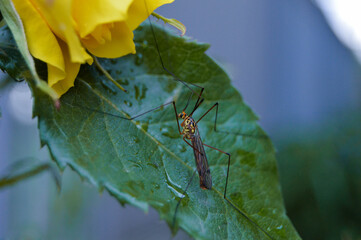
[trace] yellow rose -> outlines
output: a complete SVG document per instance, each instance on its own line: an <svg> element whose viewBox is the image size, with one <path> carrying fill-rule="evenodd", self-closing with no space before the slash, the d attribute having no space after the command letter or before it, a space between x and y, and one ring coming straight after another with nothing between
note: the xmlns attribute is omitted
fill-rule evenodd
<svg viewBox="0 0 361 240"><path fill-rule="evenodd" d="M81 64L85 63L92 64L93 60L86 50L98 57L109 58L115 58L123 56L130 53L135 53L135 46L133 40L133 30L143 21L148 17L148 13L152 12L161 5L173 2L175 0L12 0L17 11L23 23L30 52L36 58L46 63L48 68L48 83L60 96L73 86ZM144 2L146 1L148 12Z"/></svg>

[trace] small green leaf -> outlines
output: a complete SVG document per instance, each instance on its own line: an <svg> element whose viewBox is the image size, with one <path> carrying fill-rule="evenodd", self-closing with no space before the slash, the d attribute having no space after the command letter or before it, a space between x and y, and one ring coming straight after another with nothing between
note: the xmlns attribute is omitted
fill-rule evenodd
<svg viewBox="0 0 361 240"><path fill-rule="evenodd" d="M172 18L173 19L167 18L161 15L154 12L153 11L152 16L153 16L157 18L158 19L160 19L165 22L163 23L169 24L176 28L181 32L181 36L184 36L186 32L186 28L184 24L177 20Z"/></svg>
<svg viewBox="0 0 361 240"><path fill-rule="evenodd" d="M183 142L178 132L174 111L172 104L131 121L124 120L100 112L105 112L124 117L136 115L175 99L178 111L182 110L191 91L166 73L161 66L151 30L148 25L144 25L135 31L137 54L110 60L101 60L102 65L128 92L124 93L108 82L106 77L93 66L83 66L73 88L61 98L61 108L57 111L47 96L33 87L35 99L34 115L38 116L41 141L48 146L53 157L61 168L69 166L98 188L107 190L122 203L128 203L146 210L149 205L158 211L161 217L171 225L174 215L175 208L196 167L192 148ZM196 120L211 107L215 102L219 102L218 126L219 133L213 132L214 116L215 112L211 112L200 121L198 127L204 143L226 151L232 155L227 195L234 207L223 199L223 195L227 170L227 156L209 148L205 148L213 180L213 190L203 190L199 187L198 176L194 178L181 202L176 219L178 225L196 239L300 239L286 215L279 186L274 148L270 140L257 123L257 117L243 101L236 89L231 86L228 76L215 62L204 53L209 46L171 35L158 28L154 28L166 67L186 82L196 84L205 88L204 95L206 100L194 114ZM188 113L195 104L196 96L193 96ZM191 86L195 91L200 92L198 88Z"/></svg>

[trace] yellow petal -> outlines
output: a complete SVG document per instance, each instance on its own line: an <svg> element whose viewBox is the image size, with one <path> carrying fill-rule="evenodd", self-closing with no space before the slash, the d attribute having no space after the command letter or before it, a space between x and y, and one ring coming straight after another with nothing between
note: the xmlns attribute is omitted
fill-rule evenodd
<svg viewBox="0 0 361 240"><path fill-rule="evenodd" d="M116 58L131 53L135 53L135 46L133 40L134 35L132 31L130 30L125 22L114 22L114 28L110 29L111 33L111 41L105 41L104 44L100 44L97 40L90 36L86 39L82 40L84 46L94 55L98 57L109 58Z"/></svg>
<svg viewBox="0 0 361 240"><path fill-rule="evenodd" d="M111 41L112 36L111 33L110 29L114 27L114 23L109 23L111 24L103 24L102 27L102 35L105 40Z"/></svg>
<svg viewBox="0 0 361 240"><path fill-rule="evenodd" d="M175 0L134 0L128 11L128 16L127 23L129 27L132 31L136 29L155 9L165 4L171 3Z"/></svg>
<svg viewBox="0 0 361 240"><path fill-rule="evenodd" d="M91 56L87 54L85 50L82 46L79 38L77 34L75 29L78 27L72 18L71 13L71 0L31 0L34 5L38 10L46 21L52 30L57 36L68 44L70 53L71 60L72 62L83 63L90 60Z"/></svg>
<svg viewBox="0 0 361 240"><path fill-rule="evenodd" d="M111 41L112 36L111 35L111 30L109 29L114 27L114 24L104 24L102 25L98 25L90 35L100 44L103 44L107 41L105 40ZM88 35L87 38L89 37Z"/></svg>
<svg viewBox="0 0 361 240"><path fill-rule="evenodd" d="M61 49L56 38L49 28L47 24L34 7L28 0L13 0L14 5L23 23L30 52L34 57L39 59L51 65L56 68L60 69L60 71L64 71L64 62Z"/></svg>
<svg viewBox="0 0 361 240"><path fill-rule="evenodd" d="M125 21L127 17L127 12L129 7L133 0L73 0L72 9L72 15L77 24L79 33L81 38L83 38L89 34L94 31L97 26L107 23Z"/></svg>
<svg viewBox="0 0 361 240"><path fill-rule="evenodd" d="M61 48L63 54L65 66L65 71L62 72L50 65L48 65L48 83L57 93L60 96L65 93L68 89L74 86L74 82L77 75L79 71L80 67L81 64L72 62L69 55L69 50L67 45L63 41L59 40L59 44Z"/></svg>

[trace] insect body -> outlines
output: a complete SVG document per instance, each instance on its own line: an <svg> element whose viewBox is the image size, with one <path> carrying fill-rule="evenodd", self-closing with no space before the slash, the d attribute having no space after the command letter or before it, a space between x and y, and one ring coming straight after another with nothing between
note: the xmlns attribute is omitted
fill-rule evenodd
<svg viewBox="0 0 361 240"><path fill-rule="evenodd" d="M205 151L203 145L195 120L189 116L183 111L183 112L178 115L179 118L184 119L181 125L183 128L181 135L183 135L183 140L194 149L193 150L196 162L197 170L199 175L200 183L200 187L203 189L212 189L212 180L207 159ZM191 144L185 140L187 139L190 140Z"/></svg>

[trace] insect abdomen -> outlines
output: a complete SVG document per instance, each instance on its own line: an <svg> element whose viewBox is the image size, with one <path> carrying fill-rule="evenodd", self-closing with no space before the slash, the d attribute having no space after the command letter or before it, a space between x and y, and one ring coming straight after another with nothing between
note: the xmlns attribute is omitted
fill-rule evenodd
<svg viewBox="0 0 361 240"><path fill-rule="evenodd" d="M198 134L191 139L192 144L194 148L193 150L200 181L200 186L202 189L206 189L210 190L212 187L212 180L210 171L205 151L204 150L202 142Z"/></svg>
<svg viewBox="0 0 361 240"><path fill-rule="evenodd" d="M209 170L208 168L209 173L202 177L201 176L200 174L200 186L202 189L206 189L211 190L212 188L212 182L211 175Z"/></svg>

